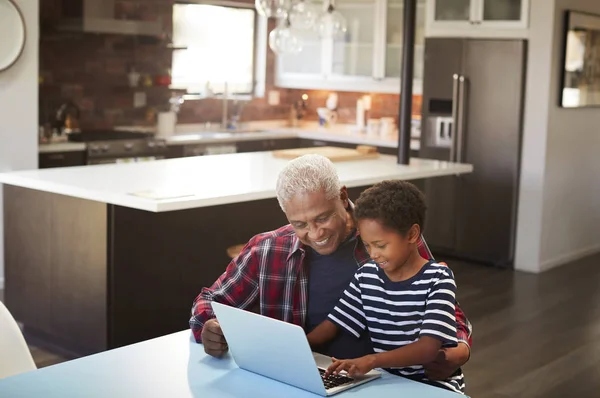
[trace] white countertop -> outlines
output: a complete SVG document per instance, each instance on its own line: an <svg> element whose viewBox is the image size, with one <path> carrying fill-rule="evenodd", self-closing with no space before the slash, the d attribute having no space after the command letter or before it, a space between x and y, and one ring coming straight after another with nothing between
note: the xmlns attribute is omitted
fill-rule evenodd
<svg viewBox="0 0 600 398"><path fill-rule="evenodd" d="M61 143L39 144L38 152L41 153L66 152L83 151L87 148L85 143L71 142L59 142Z"/></svg>
<svg viewBox="0 0 600 398"><path fill-rule="evenodd" d="M148 211L157 212L177 210L241 202L275 197L275 187L278 174L288 160L273 157L271 152L246 153L182 158L138 163L100 165L23 171L0 174L0 183L12 185ZM341 162L335 162L342 183L349 187L367 186L386 179L400 179L407 180L459 174L472 172L473 168L470 164L459 164L427 159L412 158L409 166L396 164L396 157L382 154L378 159ZM157 198L141 197L144 193Z"/></svg>
<svg viewBox="0 0 600 398"><path fill-rule="evenodd" d="M359 145L370 145L389 148L398 148L398 135L383 136L371 135L354 131L350 125L338 125L326 128L311 123L304 127L267 127L260 129L262 131L238 132L222 132L194 131L193 126L181 126L178 133L169 137L165 137L168 145L210 144L229 143L239 141L244 141L292 138L297 138L354 144ZM411 138L411 150L419 151L420 143L418 138Z"/></svg>
<svg viewBox="0 0 600 398"><path fill-rule="evenodd" d="M270 122L252 122L251 127L252 131L203 131L203 126L199 124L183 124L177 126L177 133L169 137L164 137L168 145L182 145L205 144L209 145L228 144L235 142L295 138L308 139L359 145L370 145L388 148L398 148L398 138L396 134L385 137L356 132L351 125L341 124L326 128L320 126L316 123L307 123L301 127L282 127L282 121L272 121ZM75 151L82 151L86 149L86 143L60 142L62 143L39 144L39 153L45 153ZM122 126L115 129L126 131L141 131L146 132L155 130L151 127ZM417 152L420 148L420 142L418 137L412 137L410 144L412 150Z"/></svg>

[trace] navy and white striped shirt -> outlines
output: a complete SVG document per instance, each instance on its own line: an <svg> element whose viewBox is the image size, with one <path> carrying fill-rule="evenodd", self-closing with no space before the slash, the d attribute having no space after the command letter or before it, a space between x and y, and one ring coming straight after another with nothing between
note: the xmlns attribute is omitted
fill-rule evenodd
<svg viewBox="0 0 600 398"><path fill-rule="evenodd" d="M396 282L390 280L382 269L375 263L369 262L358 270L349 286L328 318L338 326L357 337L367 328L371 337L375 353L390 351L417 341L422 336L428 336L441 341L444 348L457 346L455 310L455 298L456 286L452 271L446 266L432 262L426 263L417 274L408 280ZM447 380L441 381L430 381L426 378L422 364L408 367L385 369L391 373L437 385L456 392L464 392L464 376L460 370Z"/></svg>

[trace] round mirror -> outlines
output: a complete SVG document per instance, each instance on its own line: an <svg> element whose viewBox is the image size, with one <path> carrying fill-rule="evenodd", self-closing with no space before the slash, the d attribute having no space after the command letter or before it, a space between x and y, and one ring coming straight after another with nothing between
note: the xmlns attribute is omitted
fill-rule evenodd
<svg viewBox="0 0 600 398"><path fill-rule="evenodd" d="M25 43L25 25L23 17L17 5L11 0L0 0L0 71L6 70L13 65L20 56L23 51Z"/></svg>

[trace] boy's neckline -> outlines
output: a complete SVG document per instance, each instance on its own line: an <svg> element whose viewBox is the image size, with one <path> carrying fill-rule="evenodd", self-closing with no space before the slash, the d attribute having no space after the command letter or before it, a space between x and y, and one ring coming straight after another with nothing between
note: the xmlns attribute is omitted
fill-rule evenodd
<svg viewBox="0 0 600 398"><path fill-rule="evenodd" d="M434 263L434 261L430 260L428 260L411 276L407 278L399 280L394 280L390 278L384 270L378 267L378 270L382 273L385 278L386 281L388 282L400 284L408 283L412 282L415 278L419 277L429 265Z"/></svg>

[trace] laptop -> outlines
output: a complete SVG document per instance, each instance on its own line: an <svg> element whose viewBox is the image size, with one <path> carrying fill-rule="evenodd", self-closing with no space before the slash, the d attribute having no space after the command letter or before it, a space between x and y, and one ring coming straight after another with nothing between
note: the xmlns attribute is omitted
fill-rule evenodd
<svg viewBox="0 0 600 398"><path fill-rule="evenodd" d="M375 379L382 375L379 371L373 370L363 376L351 378L344 372L324 378L325 371L332 362L331 357L312 352L308 343L304 330L299 326L212 301L212 307L229 347L230 352L235 362L240 368L314 393L323 396L330 396Z"/></svg>

